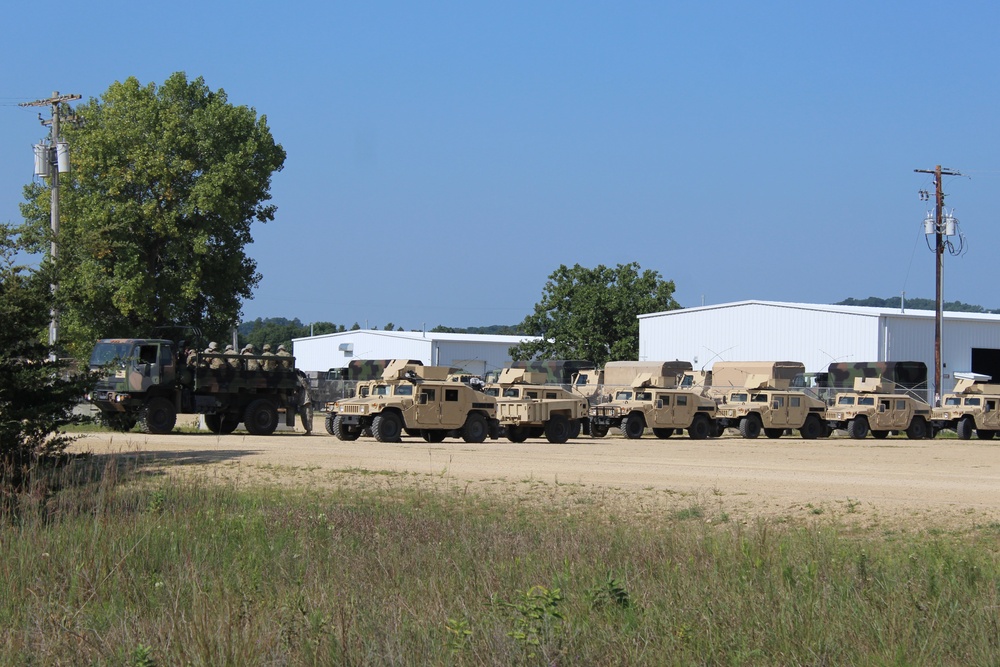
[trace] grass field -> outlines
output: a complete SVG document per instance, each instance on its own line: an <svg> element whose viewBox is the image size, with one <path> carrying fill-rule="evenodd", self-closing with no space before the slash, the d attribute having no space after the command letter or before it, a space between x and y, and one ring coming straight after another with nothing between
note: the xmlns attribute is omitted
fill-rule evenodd
<svg viewBox="0 0 1000 667"><path fill-rule="evenodd" d="M4 518L0 541L0 665L662 665L995 665L1000 658L999 525L985 525L958 533L929 528L861 533L824 514L809 522L735 522L696 500L671 512L637 515L594 497L580 498L573 507L526 500L517 492L484 495L466 489L428 489L402 476L376 485L367 471L345 471L345 485L319 488L277 468L273 483L156 474L116 458L88 457L55 474L60 489L54 496L28 495Z"/></svg>

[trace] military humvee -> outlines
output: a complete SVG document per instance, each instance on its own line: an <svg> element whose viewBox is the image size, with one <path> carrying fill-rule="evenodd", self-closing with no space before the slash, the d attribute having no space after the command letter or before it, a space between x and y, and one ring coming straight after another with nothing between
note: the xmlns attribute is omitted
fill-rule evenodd
<svg viewBox="0 0 1000 667"><path fill-rule="evenodd" d="M1000 430L1000 413L997 409L1000 402L1000 384L986 384L992 378L988 375L955 373L957 380L954 390L943 397L942 406L933 409L931 419L935 429L950 429L955 430L959 438L965 440L970 439L974 430L979 439L993 439Z"/></svg>
<svg viewBox="0 0 1000 667"><path fill-rule="evenodd" d="M612 427L618 427L625 437L630 439L641 438L647 426L651 428L657 438L666 438L687 428L690 439L702 439L717 435L719 431L714 419L716 412L716 403L695 391L676 388L677 378L673 375L666 377L654 376L649 373L641 373L633 380L631 388L619 390L611 401L590 408L591 433L592 437L604 437Z"/></svg>
<svg viewBox="0 0 1000 667"><path fill-rule="evenodd" d="M482 442L497 430L496 413L496 399L474 389L468 385L447 380L451 369L447 367L421 366L393 362L385 370L382 381L371 385L369 396L339 401L335 405L331 430L338 439L348 441L356 439L369 427L375 439L381 442L400 442L402 433L423 437L426 442L440 442L451 433L469 442Z"/></svg>
<svg viewBox="0 0 1000 667"><path fill-rule="evenodd" d="M511 368L502 370L497 384L486 388L486 393L497 398L497 416L500 426L508 440L521 443L530 437L545 437L549 442L560 444L579 436L581 428L588 428L588 402L557 385L544 384L548 378L546 374L519 368Z"/></svg>
<svg viewBox="0 0 1000 667"><path fill-rule="evenodd" d="M809 439L825 436L829 433L824 420L826 403L801 391L789 388L793 378L804 372L804 366L797 362L743 362L742 367L734 366L728 370L733 373L733 380L742 384L741 388L731 389L719 398L717 417L722 427L737 428L742 437L752 439L758 437L762 431L769 438L780 438L788 429L798 429L802 438Z"/></svg>
<svg viewBox="0 0 1000 667"><path fill-rule="evenodd" d="M897 385L891 381L868 377L856 377L854 384L854 391L837 394L834 405L827 408L825 419L830 429L846 429L851 438L863 439L870 431L873 437L881 439L892 433L905 432L908 438L919 439L932 436L932 428L928 421L931 415L931 408L926 402L905 393L897 393Z"/></svg>
<svg viewBox="0 0 1000 667"><path fill-rule="evenodd" d="M279 411L284 409L286 425L293 426L301 389L292 357L288 368L279 364L274 370L264 370L264 361L276 359L259 355L228 356L220 354L198 353L194 368L186 365L175 342L163 339L104 339L97 342L90 358L90 370L111 372L100 380L87 398L101 411L101 421L119 430L130 430L137 422L146 433L168 433L173 429L178 413L203 413L207 427L217 433L231 433L242 421L250 434L267 435L273 433L279 422ZM256 360L258 368L252 371L247 368L247 360ZM211 361L222 359L221 368L211 368ZM232 367L228 362L236 359L239 368Z"/></svg>

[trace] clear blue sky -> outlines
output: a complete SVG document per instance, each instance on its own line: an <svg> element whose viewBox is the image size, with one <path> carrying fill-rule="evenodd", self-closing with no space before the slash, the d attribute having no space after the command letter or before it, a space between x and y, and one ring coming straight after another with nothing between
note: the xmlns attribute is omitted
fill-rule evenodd
<svg viewBox="0 0 1000 667"><path fill-rule="evenodd" d="M287 151L286 167L272 182L277 221L256 227L251 252L263 277L254 299L244 306L245 319L279 316L352 325L459 326L517 323L538 301L547 276L561 263L593 267L634 261L676 282L676 297L683 307L755 299L830 303L854 296L934 297L933 259L920 225L928 206L916 194L933 180L912 170L941 164L971 176L944 180L969 243L966 256L945 258L946 298L1000 308L997 289L1000 193L1000 5L994 2L796 2L339 2L7 3L0 80L0 220L18 222L22 186L32 178L32 144L45 135L33 111L15 106L59 91L97 98L116 79L159 83L181 70L266 115L274 135Z"/></svg>

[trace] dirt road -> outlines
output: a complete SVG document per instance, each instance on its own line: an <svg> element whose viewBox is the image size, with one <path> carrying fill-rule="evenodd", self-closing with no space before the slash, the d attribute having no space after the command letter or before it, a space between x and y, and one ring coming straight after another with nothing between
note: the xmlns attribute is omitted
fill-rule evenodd
<svg viewBox="0 0 1000 667"><path fill-rule="evenodd" d="M186 464L185 470L200 471L200 467L274 476L276 470L290 469L318 484L371 483L387 480L432 480L452 487L505 488L509 492L559 495L562 502L597 496L620 507L645 512L698 506L708 521L719 515L747 520L760 515L795 520L831 514L872 526L886 524L981 526L1000 521L1000 443L974 440L854 440L842 438L806 441L791 438L744 440L734 436L697 442L681 436L661 441L649 436L639 440L583 438L560 446L536 439L519 445L500 440L472 445L453 439L437 445L406 437L403 444L388 445L366 438L348 444L325 434L290 433L261 437L238 433L226 436L181 433L159 436L102 433L86 435L73 449L101 453L141 454L153 465Z"/></svg>

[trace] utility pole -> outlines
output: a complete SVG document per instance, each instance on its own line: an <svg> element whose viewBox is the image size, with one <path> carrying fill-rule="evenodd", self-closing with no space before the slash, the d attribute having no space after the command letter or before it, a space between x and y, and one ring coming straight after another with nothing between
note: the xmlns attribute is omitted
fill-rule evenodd
<svg viewBox="0 0 1000 667"><path fill-rule="evenodd" d="M62 141L60 131L61 103L82 99L80 94L61 95L55 90L50 98L19 104L23 107L42 106L51 106L51 117L49 121L42 120L42 124L51 126L51 146L36 147L36 167L41 167L44 171L38 175L49 177L51 186L50 222L52 237L50 249L51 263L55 266L58 254L58 239L60 219L59 214L59 174L69 172L68 144ZM49 342L50 358L54 360L58 328L59 313L54 303L50 313ZM54 295L58 285L54 283L49 286ZM45 152L41 157L42 164L39 164L38 157L40 152Z"/></svg>
<svg viewBox="0 0 1000 667"><path fill-rule="evenodd" d="M945 196L942 186L942 176L961 176L961 172L942 169L941 165L937 165L933 170L914 169L918 173L934 174L935 180L935 209L934 224L935 246L936 288L935 341L934 352L934 388L933 401L936 406L941 397L942 365L941 355L943 320L943 256L945 248L942 224Z"/></svg>

